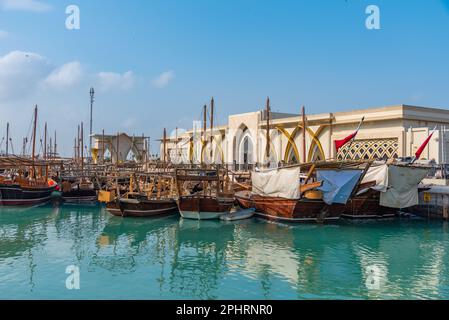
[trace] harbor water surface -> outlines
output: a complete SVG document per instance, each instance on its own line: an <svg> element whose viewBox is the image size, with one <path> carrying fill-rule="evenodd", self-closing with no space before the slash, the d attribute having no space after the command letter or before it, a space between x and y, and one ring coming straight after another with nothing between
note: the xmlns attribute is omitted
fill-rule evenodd
<svg viewBox="0 0 449 320"><path fill-rule="evenodd" d="M0 208L0 299L449 299L449 228L447 223L415 219L397 219L381 221L344 221L331 225L286 225L255 219L234 222L181 220L178 216L154 219L137 219L113 217L101 206L68 206L55 207L49 206L24 209ZM79 268L80 289L68 289L66 284L71 265Z"/></svg>

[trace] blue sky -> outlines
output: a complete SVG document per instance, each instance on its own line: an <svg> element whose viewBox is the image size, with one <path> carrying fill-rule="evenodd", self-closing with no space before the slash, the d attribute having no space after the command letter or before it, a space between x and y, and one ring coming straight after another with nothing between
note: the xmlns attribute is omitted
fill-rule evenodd
<svg viewBox="0 0 449 320"><path fill-rule="evenodd" d="M11 122L14 151L20 153L22 137L28 133L33 105L39 104L41 128L45 119L51 130L58 130L59 144L64 154L70 156L78 122L83 121L87 127L89 119L89 87L94 86L97 90L93 131L113 133L120 131L159 138L163 127L190 129L193 120L199 120L202 106L215 96L219 123L224 124L229 114L259 110L269 95L274 110L297 113L303 103L308 113L329 112L402 103L445 108L449 108L449 1L388 0L267 1L245 0L141 0L119 1L93 0L0 0L0 139L4 134L7 121ZM381 30L368 30L365 26L365 9L370 3L380 7ZM80 7L81 30L65 29L66 7L72 3ZM153 151L157 151L157 144L153 141Z"/></svg>

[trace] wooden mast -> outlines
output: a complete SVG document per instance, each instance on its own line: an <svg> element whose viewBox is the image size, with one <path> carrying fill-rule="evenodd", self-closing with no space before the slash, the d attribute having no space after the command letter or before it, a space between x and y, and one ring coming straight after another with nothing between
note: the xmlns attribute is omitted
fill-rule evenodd
<svg viewBox="0 0 449 320"><path fill-rule="evenodd" d="M302 144L302 162L305 163L306 161L306 123L305 108L306 107L302 106L302 125L303 129Z"/></svg>
<svg viewBox="0 0 449 320"><path fill-rule="evenodd" d="M79 160L80 154L80 125L78 125L78 129L77 142L77 147L76 162L80 161Z"/></svg>
<svg viewBox="0 0 449 320"><path fill-rule="evenodd" d="M34 112L33 135L33 141L32 152L33 170L32 168L33 173L32 177L35 179L36 178L35 165L35 149L36 139L37 121L37 117L38 107L36 104Z"/></svg>
<svg viewBox="0 0 449 320"><path fill-rule="evenodd" d="M44 153L43 157L45 161L47 158L47 122L45 122L44 131ZM46 162L45 171L45 181L48 181L48 165Z"/></svg>
<svg viewBox="0 0 449 320"><path fill-rule="evenodd" d="M266 141L267 139L266 146L266 157L268 162L269 162L270 150L270 101L269 97L267 97L266 106Z"/></svg>
<svg viewBox="0 0 449 320"><path fill-rule="evenodd" d="M178 158L178 127L176 127L175 132L175 156L177 160Z"/></svg>
<svg viewBox="0 0 449 320"><path fill-rule="evenodd" d="M105 139L104 128L102 131L102 164L104 164L105 147Z"/></svg>
<svg viewBox="0 0 449 320"><path fill-rule="evenodd" d="M119 164L119 137L120 135L118 131L117 134L116 149L116 164Z"/></svg>
<svg viewBox="0 0 449 320"><path fill-rule="evenodd" d="M210 141L210 160L212 164L213 150L212 146L213 142L213 134L214 116L214 99L212 96L211 102L211 106L210 123L211 134Z"/></svg>
<svg viewBox="0 0 449 320"><path fill-rule="evenodd" d="M8 156L9 152L9 122L7 123L6 138L6 156Z"/></svg>
<svg viewBox="0 0 449 320"><path fill-rule="evenodd" d="M163 133L163 161L165 165L166 162L166 128L164 128Z"/></svg>
<svg viewBox="0 0 449 320"><path fill-rule="evenodd" d="M44 153L43 155L44 161L47 157L47 124L45 121L44 132Z"/></svg>
<svg viewBox="0 0 449 320"><path fill-rule="evenodd" d="M83 172L84 166L84 147L83 126L83 122L81 122L81 134L80 138L81 148L81 169Z"/></svg>
<svg viewBox="0 0 449 320"><path fill-rule="evenodd" d="M57 133L55 129L54 136L54 143L53 154L53 158L56 158L57 150Z"/></svg>
<svg viewBox="0 0 449 320"><path fill-rule="evenodd" d="M75 163L77 159L77 140L75 137L74 142L74 153Z"/></svg>
<svg viewBox="0 0 449 320"><path fill-rule="evenodd" d="M204 105L203 108L203 121L201 145L201 164L205 163L204 162L203 149L206 143L206 136L207 118L207 105Z"/></svg>

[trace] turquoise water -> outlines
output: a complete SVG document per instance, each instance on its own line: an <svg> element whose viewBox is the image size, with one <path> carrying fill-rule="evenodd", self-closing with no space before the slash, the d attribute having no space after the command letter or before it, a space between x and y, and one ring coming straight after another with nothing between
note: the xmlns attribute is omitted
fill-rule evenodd
<svg viewBox="0 0 449 320"><path fill-rule="evenodd" d="M427 299L449 299L449 228L447 223L412 219L362 222L341 222L335 225L282 225L255 219L228 223L217 221L189 221L173 217L154 219L125 219L111 216L101 207L63 206L59 208L45 207L22 209L0 208L0 299ZM80 288L71 290L66 288L66 268L71 265L78 267Z"/></svg>

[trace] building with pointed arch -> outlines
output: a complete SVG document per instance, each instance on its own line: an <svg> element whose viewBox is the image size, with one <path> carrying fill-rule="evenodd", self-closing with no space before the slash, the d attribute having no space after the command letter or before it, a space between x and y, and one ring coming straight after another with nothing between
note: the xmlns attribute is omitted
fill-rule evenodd
<svg viewBox="0 0 449 320"><path fill-rule="evenodd" d="M389 106L330 113L306 114L306 128L303 128L301 115L270 112L270 137L268 158L266 152L267 141L266 134L266 111L259 111L228 116L228 125L214 128L212 143L210 130L204 133L199 130L186 131L176 142L172 137L167 139L167 152L172 154L169 159L184 163L221 163L234 164L240 167L250 166L269 162L273 164L283 163L288 164L330 159L385 159L412 156L435 127L436 131L422 155L422 159L434 160L438 163L447 163L449 159L449 136L446 131L449 127L449 110L405 105ZM345 137L355 131L362 117L366 118L354 141L346 145L337 152L334 145L334 141ZM172 153L176 149L177 153L180 157Z"/></svg>
<svg viewBox="0 0 449 320"><path fill-rule="evenodd" d="M94 163L100 163L107 158L114 163L120 162L124 162L128 160L140 161L144 160L147 155L149 137L141 136L132 136L125 133L119 133L115 135L94 134L92 137L92 156Z"/></svg>

